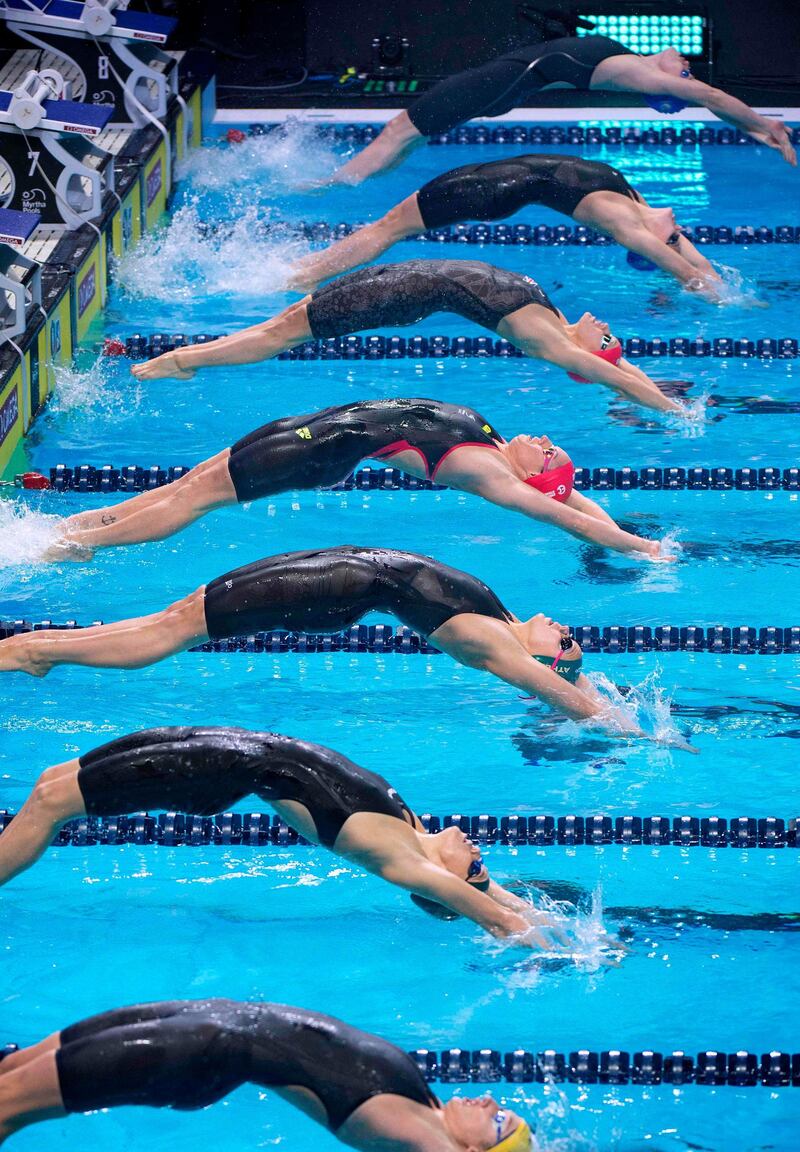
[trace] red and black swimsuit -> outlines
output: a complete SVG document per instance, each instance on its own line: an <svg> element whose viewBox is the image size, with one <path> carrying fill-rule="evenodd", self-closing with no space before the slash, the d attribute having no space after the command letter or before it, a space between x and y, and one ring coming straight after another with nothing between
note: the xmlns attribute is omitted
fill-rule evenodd
<svg viewBox="0 0 800 1152"><path fill-rule="evenodd" d="M427 399L398 399L365 401L326 409L310 414L273 421L232 445L229 470L239 501L247 501L288 490L328 486L343 479L365 458L389 459L402 452L413 451L419 455L429 479L434 479L445 458L458 447L467 445L498 449L505 440L480 414L469 408Z"/></svg>

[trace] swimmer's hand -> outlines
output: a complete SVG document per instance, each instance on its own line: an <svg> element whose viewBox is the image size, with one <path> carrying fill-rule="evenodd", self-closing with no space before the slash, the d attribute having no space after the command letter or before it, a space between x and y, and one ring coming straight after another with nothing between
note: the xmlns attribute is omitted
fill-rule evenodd
<svg viewBox="0 0 800 1152"><path fill-rule="evenodd" d="M762 127L756 130L751 130L748 134L757 142L779 151L783 159L793 167L797 167L797 159L796 152L791 143L791 135L787 126L780 121L762 118Z"/></svg>
<svg viewBox="0 0 800 1152"><path fill-rule="evenodd" d="M689 743L689 741L679 733L673 732L655 736L645 736L645 738L663 747L672 748L695 755L699 754L700 750Z"/></svg>
<svg viewBox="0 0 800 1152"><path fill-rule="evenodd" d="M531 927L510 938L516 946L544 951L551 951L557 948L574 948L574 942L563 928L555 922L549 914L532 908L529 912L525 912L525 918L531 922Z"/></svg>
<svg viewBox="0 0 800 1152"><path fill-rule="evenodd" d="M675 563L679 558L677 552L669 550L674 548L674 544L665 539L663 540L647 541L647 547L643 549L644 555L653 562L658 563Z"/></svg>
<svg viewBox="0 0 800 1152"><path fill-rule="evenodd" d="M323 193L332 187L333 181L331 177L327 178L301 181L291 184L291 190L298 193L311 195Z"/></svg>

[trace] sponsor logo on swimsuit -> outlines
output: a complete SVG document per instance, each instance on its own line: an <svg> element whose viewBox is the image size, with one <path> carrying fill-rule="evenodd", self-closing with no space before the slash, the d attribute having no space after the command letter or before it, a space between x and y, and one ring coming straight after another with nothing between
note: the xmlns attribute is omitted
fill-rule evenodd
<svg viewBox="0 0 800 1152"><path fill-rule="evenodd" d="M301 438L306 440L310 440L312 438L312 434L310 430L306 425L296 430L296 434Z"/></svg>
<svg viewBox="0 0 800 1152"><path fill-rule="evenodd" d="M94 300L96 292L96 268L94 262L84 277L79 283L78 288L78 315L82 316Z"/></svg>
<svg viewBox="0 0 800 1152"><path fill-rule="evenodd" d="M482 430L485 434L490 435L492 434L492 427L487 424L482 425Z"/></svg>
<svg viewBox="0 0 800 1152"><path fill-rule="evenodd" d="M148 177L146 187L147 207L151 205L161 190L162 184L162 160L159 158Z"/></svg>
<svg viewBox="0 0 800 1152"><path fill-rule="evenodd" d="M17 420L19 415L18 394L18 389L16 386L0 409L0 446L4 442Z"/></svg>

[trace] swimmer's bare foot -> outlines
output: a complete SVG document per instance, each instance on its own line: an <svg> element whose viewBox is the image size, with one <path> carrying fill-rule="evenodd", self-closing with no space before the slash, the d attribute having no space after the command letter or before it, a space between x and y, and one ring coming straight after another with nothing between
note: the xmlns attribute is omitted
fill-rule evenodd
<svg viewBox="0 0 800 1152"><path fill-rule="evenodd" d="M301 269L292 274L287 281L286 286L288 290L295 291L304 294L309 294L316 290L320 282L319 278L313 276L309 273L304 273Z"/></svg>
<svg viewBox="0 0 800 1152"><path fill-rule="evenodd" d="M77 563L85 563L94 558L94 549L65 537L52 543L45 551L40 558L43 562L54 563L64 562Z"/></svg>
<svg viewBox="0 0 800 1152"><path fill-rule="evenodd" d="M169 378L184 380L190 380L195 374L195 370L186 370L179 367L175 352L171 350L141 364L135 364L131 366L131 374L139 381Z"/></svg>
<svg viewBox="0 0 800 1152"><path fill-rule="evenodd" d="M23 634L0 641L0 672L22 672L37 677L44 677L52 670L52 663L45 658L32 641L31 634Z"/></svg>

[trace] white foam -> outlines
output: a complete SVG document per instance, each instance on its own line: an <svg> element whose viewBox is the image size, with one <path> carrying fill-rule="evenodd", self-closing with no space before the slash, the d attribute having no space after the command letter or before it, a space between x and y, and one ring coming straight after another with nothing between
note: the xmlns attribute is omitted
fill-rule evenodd
<svg viewBox="0 0 800 1152"><path fill-rule="evenodd" d="M0 569L21 568L39 561L60 534L61 518L38 511L12 500L0 500Z"/></svg>
<svg viewBox="0 0 800 1152"><path fill-rule="evenodd" d="M262 136L247 136L244 141L195 150L179 171L179 179L189 178L197 189L218 190L264 180L286 188L302 180L320 180L328 175L340 161L331 142L323 139L314 126L291 119Z"/></svg>
<svg viewBox="0 0 800 1152"><path fill-rule="evenodd" d="M308 250L308 245L292 236L281 239L263 236L264 213L251 205L231 212L231 227L206 231L194 201L184 205L176 211L166 226L148 234L117 265L115 275L118 286L132 298L170 302L222 295L264 296L282 289L294 261Z"/></svg>
<svg viewBox="0 0 800 1152"><path fill-rule="evenodd" d="M143 388L126 376L124 389L114 386L112 374L112 361L102 356L98 356L87 368L81 369L68 365L55 365L55 388L48 405L48 413L63 414L78 409L82 412L112 415L121 411L128 413L137 409L143 397Z"/></svg>
<svg viewBox="0 0 800 1152"><path fill-rule="evenodd" d="M614 713L622 713L634 720L641 730L659 745L680 747L685 742L685 737L673 722L670 709L671 698L660 683L660 669L656 668L638 685L633 685L625 697L621 694L614 683L602 673L592 673L590 677L594 685L609 702L609 710L598 719L607 726ZM598 721L588 720L581 727L585 729Z"/></svg>
<svg viewBox="0 0 800 1152"><path fill-rule="evenodd" d="M744 276L741 270L715 261L714 266L722 278L722 284L719 288L720 304L725 306L734 305L741 307L755 309L764 309L769 307L768 302L759 298L756 286Z"/></svg>

